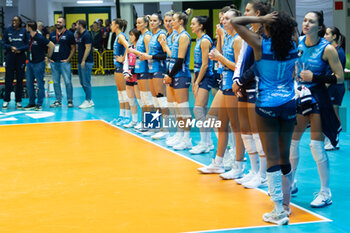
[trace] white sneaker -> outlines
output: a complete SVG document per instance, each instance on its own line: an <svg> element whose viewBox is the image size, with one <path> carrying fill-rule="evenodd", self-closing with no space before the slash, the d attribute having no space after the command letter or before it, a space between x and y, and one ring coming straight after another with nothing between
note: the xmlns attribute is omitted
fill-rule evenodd
<svg viewBox="0 0 350 233"><path fill-rule="evenodd" d="M192 148L189 152L192 154L197 154L208 153L210 151L209 147L205 145L201 142L200 143Z"/></svg>
<svg viewBox="0 0 350 233"><path fill-rule="evenodd" d="M138 124L134 126L134 129L137 131L141 129L142 127L142 122L138 122L140 123L136 123Z"/></svg>
<svg viewBox="0 0 350 233"><path fill-rule="evenodd" d="M169 137L169 132L167 131L160 131L150 137L153 139L156 140L165 139Z"/></svg>
<svg viewBox="0 0 350 233"><path fill-rule="evenodd" d="M4 100L2 107L2 109L7 109L9 104L9 102L5 101Z"/></svg>
<svg viewBox="0 0 350 233"><path fill-rule="evenodd" d="M127 124L124 124L123 127L128 128L134 128L138 123L135 121L131 121Z"/></svg>
<svg viewBox="0 0 350 233"><path fill-rule="evenodd" d="M214 149L214 145L212 140L210 140L208 145L209 151L215 150Z"/></svg>
<svg viewBox="0 0 350 233"><path fill-rule="evenodd" d="M89 101L90 107L94 107L95 105L93 101L91 100Z"/></svg>
<svg viewBox="0 0 350 233"><path fill-rule="evenodd" d="M90 101L85 100L79 107L80 109L84 109L92 107L90 103Z"/></svg>
<svg viewBox="0 0 350 233"><path fill-rule="evenodd" d="M172 147L179 143L181 139L180 135L176 134L174 136L170 137L166 140L166 145L170 147Z"/></svg>
<svg viewBox="0 0 350 233"><path fill-rule="evenodd" d="M236 183L241 184L245 183L251 180L256 174L256 173L250 170L248 174L244 174L242 178L236 179L235 178Z"/></svg>
<svg viewBox="0 0 350 233"><path fill-rule="evenodd" d="M283 208L284 206L284 211L285 211L288 217L290 217L290 216L292 212L290 206L288 206L288 207L284 205Z"/></svg>
<svg viewBox="0 0 350 233"><path fill-rule="evenodd" d="M227 179L237 179L243 177L244 171L244 164L241 168L235 163L234 163L231 170L220 175L221 178L226 180Z"/></svg>
<svg viewBox="0 0 350 233"><path fill-rule="evenodd" d="M154 133L155 132L149 130L147 131L142 132L142 135L148 137L148 136L152 136Z"/></svg>
<svg viewBox="0 0 350 233"><path fill-rule="evenodd" d="M331 192L329 191L320 191L317 195L315 199L311 202L311 207L315 208L319 208L327 206L332 204L331 196Z"/></svg>
<svg viewBox="0 0 350 233"><path fill-rule="evenodd" d="M339 145L339 141L336 146L336 147L333 146L330 141L328 141L324 148L325 148L326 152L327 151L339 150L340 149Z"/></svg>
<svg viewBox="0 0 350 233"><path fill-rule="evenodd" d="M226 149L224 154L223 161L224 167L226 171L228 171L232 169L233 164L235 161L235 151L234 151L231 149Z"/></svg>
<svg viewBox="0 0 350 233"><path fill-rule="evenodd" d="M131 119L126 117L120 122L120 125L123 125L121 126L129 124L131 121Z"/></svg>
<svg viewBox="0 0 350 233"><path fill-rule="evenodd" d="M190 139L186 139L182 138L179 142L179 143L173 146L173 149L176 150L182 150L191 149L192 147L191 137Z"/></svg>
<svg viewBox="0 0 350 233"><path fill-rule="evenodd" d="M289 219L287 215L286 211L283 211L279 213L278 214L275 208L272 212L263 214L263 220L266 222L273 223L279 225L287 225L289 223Z"/></svg>
<svg viewBox="0 0 350 233"><path fill-rule="evenodd" d="M262 178L260 174L256 174L250 181L243 183L242 184L245 188L252 189L260 187L267 187L267 178Z"/></svg>
<svg viewBox="0 0 350 233"><path fill-rule="evenodd" d="M214 159L212 159L212 163L208 166L206 166L196 169L200 172L204 174L220 174L225 172L224 167L223 169L223 165L222 163L220 164L216 164Z"/></svg>

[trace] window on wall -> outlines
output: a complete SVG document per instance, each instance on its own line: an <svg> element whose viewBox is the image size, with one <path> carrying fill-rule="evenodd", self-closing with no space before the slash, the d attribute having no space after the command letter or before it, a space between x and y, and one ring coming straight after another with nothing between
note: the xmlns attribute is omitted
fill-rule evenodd
<svg viewBox="0 0 350 233"><path fill-rule="evenodd" d="M87 29L91 25L98 19L102 19L104 23L105 19L111 19L111 11L110 7L65 7L64 10L66 21L66 25L70 25L80 19L86 20L88 25Z"/></svg>

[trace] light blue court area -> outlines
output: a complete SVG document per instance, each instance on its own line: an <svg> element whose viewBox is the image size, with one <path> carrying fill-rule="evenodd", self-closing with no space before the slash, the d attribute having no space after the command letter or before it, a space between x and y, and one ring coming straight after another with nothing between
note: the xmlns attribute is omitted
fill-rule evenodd
<svg viewBox="0 0 350 233"><path fill-rule="evenodd" d="M349 196L350 192L350 134L346 128L341 134L340 145L340 150L327 153L330 159L331 173L331 187L333 204L327 207L319 209L314 209L310 207L310 203L313 199L314 193L319 191L320 184L316 165L311 154L309 146L310 140L310 134L306 132L300 144L300 154L301 156L296 177L299 191L296 197L292 197L292 202L297 205L333 221L330 222L314 223L292 225L280 227L275 226L259 228L254 228L223 230L211 231L214 232L248 232L246 233L268 232L350 232L350 200ZM8 110L1 110L0 117L0 125L36 123L43 123L69 121L79 121L100 119L109 122L118 116L119 108L117 94L117 90L115 86L98 86L92 88L92 97L95 104L94 108L82 110L77 107L84 99L84 94L82 88L78 87L74 87L74 108L67 108L65 99L62 108L52 109L48 107L55 99L52 97L45 99L43 106L43 111L39 112L31 111L16 111L14 107L14 102L11 102ZM200 164L209 164L216 153L214 152L202 155L192 155L188 152L176 152L181 155ZM350 94L348 90L344 98L342 114L344 126L349 125L350 121L347 116L349 116ZM155 141L149 138L144 137L132 130L122 129L145 139L166 148L164 140L160 141ZM197 132L191 135L193 144L197 144L200 140L199 133ZM194 105L193 95L191 95L190 106ZM28 103L28 99L23 99L23 107ZM216 144L215 134L211 134L215 144ZM194 169L193 173L198 173Z"/></svg>

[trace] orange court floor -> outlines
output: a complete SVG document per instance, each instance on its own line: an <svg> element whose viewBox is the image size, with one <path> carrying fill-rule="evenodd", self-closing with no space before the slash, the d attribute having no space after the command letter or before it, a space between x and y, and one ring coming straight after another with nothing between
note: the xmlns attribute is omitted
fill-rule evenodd
<svg viewBox="0 0 350 233"><path fill-rule="evenodd" d="M262 221L262 213L272 211L273 205L268 196L263 191L246 189L232 181L223 181L216 175L199 175L196 170L200 164L113 126L101 120L9 125L0 126L1 151L0 156L0 232L68 233L127 232L177 232L214 231L220 229L234 229L272 226ZM323 222L328 220L305 209L293 206L289 224Z"/></svg>

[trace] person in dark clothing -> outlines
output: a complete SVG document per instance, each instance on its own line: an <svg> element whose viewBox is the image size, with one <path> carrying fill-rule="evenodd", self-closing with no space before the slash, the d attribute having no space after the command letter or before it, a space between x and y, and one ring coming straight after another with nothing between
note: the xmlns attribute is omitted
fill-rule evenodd
<svg viewBox="0 0 350 233"><path fill-rule="evenodd" d="M34 110L42 110L43 100L45 96L44 79L46 65L45 60L46 53L48 50L48 57L50 60L55 46L55 45L47 39L42 35L37 32L37 23L34 21L29 21L26 26L26 30L30 33L29 52L29 59L28 66L26 71L26 75L27 85L29 97L29 104L23 109L28 110L36 109ZM37 105L35 102L36 96L34 86L34 79L36 79L38 87L37 100Z"/></svg>
<svg viewBox="0 0 350 233"><path fill-rule="evenodd" d="M101 52L103 50L102 47L102 34L97 22L94 22L92 26L92 30L90 31L92 39L93 39L93 48L96 49Z"/></svg>
<svg viewBox="0 0 350 233"><path fill-rule="evenodd" d="M14 16L12 20L12 25L5 30L4 35L2 41L3 47L5 50L6 55L5 60L6 64L5 83L5 94L2 109L7 109L10 101L10 95L12 90L15 72L16 74L16 109L22 109L21 100L22 102L23 84L24 72L26 64L26 59L25 52L29 47L29 36L25 29L22 26L22 19L18 16Z"/></svg>

